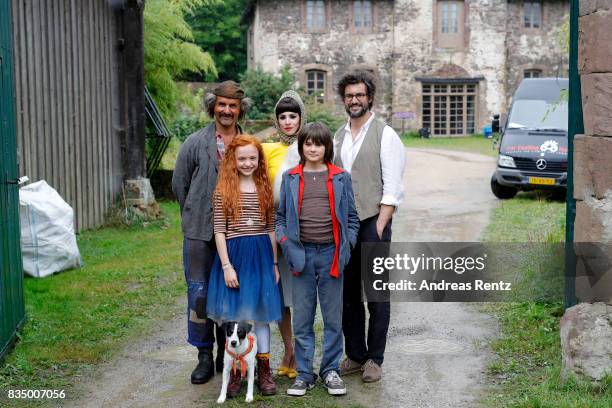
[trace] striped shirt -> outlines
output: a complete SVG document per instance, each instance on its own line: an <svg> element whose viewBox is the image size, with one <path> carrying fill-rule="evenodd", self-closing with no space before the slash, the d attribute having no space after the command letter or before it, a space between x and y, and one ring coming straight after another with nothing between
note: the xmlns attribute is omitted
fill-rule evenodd
<svg viewBox="0 0 612 408"><path fill-rule="evenodd" d="M275 224L273 217L269 224L262 220L257 192L241 192L240 201L241 199L241 213L238 219L234 220L230 217L226 218L223 211L222 201L219 194L215 194L213 199L214 211L214 233L225 233L227 239L242 236L265 234L274 232Z"/></svg>
<svg viewBox="0 0 612 408"><path fill-rule="evenodd" d="M304 187L302 205L299 213L300 233L300 241L310 243L333 243L333 229L329 197L327 188L328 170L316 172L310 172L304 171Z"/></svg>

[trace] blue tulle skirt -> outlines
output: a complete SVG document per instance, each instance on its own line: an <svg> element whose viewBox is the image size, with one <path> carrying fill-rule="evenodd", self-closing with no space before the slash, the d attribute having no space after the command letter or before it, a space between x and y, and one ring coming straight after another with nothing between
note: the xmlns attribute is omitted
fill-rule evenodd
<svg viewBox="0 0 612 408"><path fill-rule="evenodd" d="M228 239L227 244L229 258L238 276L239 288L230 288L226 286L219 256L216 255L211 272L207 300L207 316L216 321L248 321L267 322L280 321L282 316L280 291L274 275L273 254L269 235L244 236Z"/></svg>

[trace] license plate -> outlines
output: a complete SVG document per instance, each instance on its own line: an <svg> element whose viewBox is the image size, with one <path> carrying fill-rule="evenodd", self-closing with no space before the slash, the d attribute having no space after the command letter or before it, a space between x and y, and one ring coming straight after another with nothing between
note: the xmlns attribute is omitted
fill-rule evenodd
<svg viewBox="0 0 612 408"><path fill-rule="evenodd" d="M531 184L544 185L555 185L556 180L554 178L534 177L529 177L529 183Z"/></svg>

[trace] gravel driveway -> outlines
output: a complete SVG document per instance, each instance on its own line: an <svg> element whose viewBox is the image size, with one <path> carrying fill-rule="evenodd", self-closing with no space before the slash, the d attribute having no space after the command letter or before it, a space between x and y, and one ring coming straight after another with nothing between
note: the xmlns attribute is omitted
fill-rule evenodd
<svg viewBox="0 0 612 408"><path fill-rule="evenodd" d="M329 401L341 405L360 405L370 407L469 407L477 405L477 399L483 393L486 364L492 357L485 344L496 335L496 322L492 317L478 312L468 305L455 303L393 303L383 381L364 385L358 376L346 377L349 395ZM408 149L405 179L406 197L400 212L394 217L393 240L410 242L425 241L476 241L488 221L489 213L497 201L490 192L488 185L495 162L493 158L471 153L428 149ZM192 407L213 406L220 387L220 375L216 376L208 385L190 385L189 376L196 360L196 350L185 343L185 325L181 298L175 318L161 324L160 328L147 339L128 346L111 361L100 365L94 373L79 381L71 394L80 398L65 401L64 406L93 407L161 407ZM281 350L277 330L273 330L275 336L272 350Z"/></svg>

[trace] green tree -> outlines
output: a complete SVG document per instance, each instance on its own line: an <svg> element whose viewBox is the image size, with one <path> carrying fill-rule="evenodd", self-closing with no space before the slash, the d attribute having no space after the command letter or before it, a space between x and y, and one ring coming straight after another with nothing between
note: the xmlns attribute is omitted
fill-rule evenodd
<svg viewBox="0 0 612 408"><path fill-rule="evenodd" d="M246 58L247 48L246 31L240 22L242 14L246 6L247 0L226 0L195 9L193 13L186 18L193 31L194 42L202 48L208 51L212 57L218 70L220 81L231 79L236 80L246 69ZM209 82L215 79L211 74L206 75L189 75L186 77Z"/></svg>
<svg viewBox="0 0 612 408"><path fill-rule="evenodd" d="M210 55L193 42L193 36L191 28L185 20L186 15L190 14L196 9L216 4L217 0L146 0L144 14L145 78L146 84L162 112L169 122L173 122L178 110L178 105L182 95L175 80L179 78L186 72L193 72L216 77L217 71L213 60Z"/></svg>
<svg viewBox="0 0 612 408"><path fill-rule="evenodd" d="M260 68L253 70L247 70L241 77L240 82L245 91L246 95L253 99L253 105L248 113L248 119L267 119L272 117L273 111L276 103L284 91L291 89L295 89L295 77L286 65L278 76L264 71Z"/></svg>

